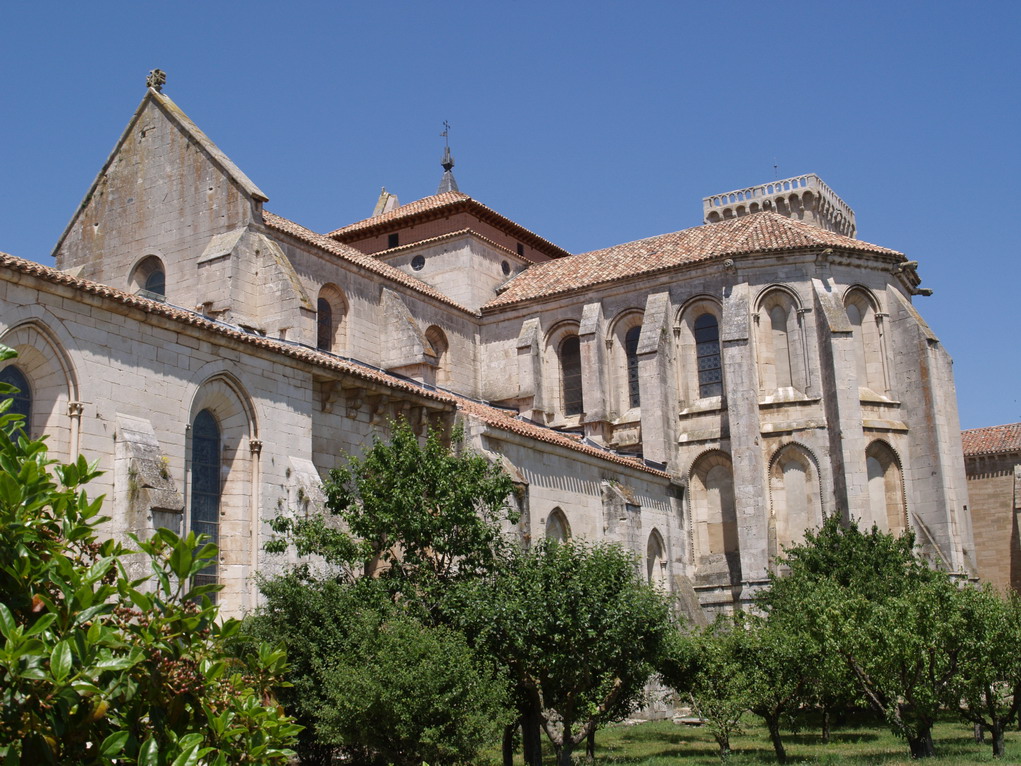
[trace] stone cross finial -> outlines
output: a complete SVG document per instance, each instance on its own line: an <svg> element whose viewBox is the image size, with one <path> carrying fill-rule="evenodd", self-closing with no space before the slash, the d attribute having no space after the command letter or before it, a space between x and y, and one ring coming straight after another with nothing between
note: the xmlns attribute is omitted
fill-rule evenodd
<svg viewBox="0 0 1021 766"><path fill-rule="evenodd" d="M147 77L146 83L148 87L153 89L157 92L162 92L162 89L166 82L166 73L160 69L155 69L150 71Z"/></svg>

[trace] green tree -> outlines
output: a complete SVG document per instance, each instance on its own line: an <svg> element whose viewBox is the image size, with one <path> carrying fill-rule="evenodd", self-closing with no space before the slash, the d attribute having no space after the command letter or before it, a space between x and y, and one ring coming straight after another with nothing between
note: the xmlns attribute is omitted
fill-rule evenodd
<svg viewBox="0 0 1021 766"><path fill-rule="evenodd" d="M660 664L659 670L664 682L678 694L679 698L689 700L694 713L704 720L707 728L717 742L721 759L727 760L731 754L730 737L740 732L740 721L752 702L749 692L749 680L746 675L747 667L741 655L746 636L743 628L735 627L733 619L720 617L712 624L690 635L674 634Z"/></svg>
<svg viewBox="0 0 1021 766"><path fill-rule="evenodd" d="M446 602L449 617L486 652L500 661L514 683L526 745L526 762L536 762L535 727L540 724L555 747L560 765L570 764L573 750L601 723L623 718L642 704L644 688L670 628L669 610L664 597L638 577L634 558L617 546L543 541L529 551L516 551L495 575L463 583Z"/></svg>
<svg viewBox="0 0 1021 766"><path fill-rule="evenodd" d="M27 439L15 415L0 415L0 760L4 764L104 764L116 761L158 765L202 762L211 764L286 763L298 728L273 700L270 691L285 668L283 654L265 645L256 646L246 664L229 658L225 644L238 629L237 621L217 622L217 609L205 596L217 586L190 587L191 577L216 556L216 547L163 530L138 546L151 562L152 576L138 580L128 579L120 560L128 551L113 541L99 541L101 499L90 500L82 487L97 473L84 459L62 466L48 459L44 442ZM4 348L0 357L9 359L14 353ZM9 399L0 406L0 413L10 408Z"/></svg>
<svg viewBox="0 0 1021 766"><path fill-rule="evenodd" d="M421 587L487 572L502 542L499 522L503 519L517 520L506 503L515 486L502 469L463 447L460 427L454 430L448 447L440 430L430 429L423 445L405 420L392 421L390 441L376 439L363 458L350 457L345 465L332 470L325 486L328 512L348 531L341 531L329 517L315 516L307 519L277 518L274 528L281 534L269 547L278 552L293 542L301 554L317 554L342 567L361 566L363 574L389 579L397 589L408 583Z"/></svg>
<svg viewBox="0 0 1021 766"><path fill-rule="evenodd" d="M353 763L368 763L380 757L391 763L459 763L473 760L481 747L495 739L507 719L507 684L487 659L474 654L461 634L442 625L432 624L419 600L394 598L387 584L368 578L352 583L336 579L308 579L295 572L262 583L266 605L246 623L248 634L285 643L291 665L288 677L294 686L280 690L281 699L305 727L298 748L303 763L330 764L337 752Z"/></svg>
<svg viewBox="0 0 1021 766"><path fill-rule="evenodd" d="M464 639L444 625L438 603L453 584L492 571L504 546L499 521L512 516L506 504L514 485L502 470L463 447L460 429L454 429L449 446L436 429L421 442L405 421L395 421L389 442L377 439L362 458L352 458L331 473L326 488L328 514L300 520L285 516L273 522L279 537L268 547L278 552L293 543L301 555L317 554L336 567L326 575L313 577L306 566L261 583L267 606L248 623L251 634L285 642L293 667L288 677L294 687L280 691L307 727L298 746L304 762L327 763L337 749L358 761L376 757L444 763L471 758L495 724L504 723L505 682L493 680L492 669L465 648Z"/></svg>
<svg viewBox="0 0 1021 766"><path fill-rule="evenodd" d="M791 570L786 576L774 577L761 602L772 620L808 631L823 650L841 658L863 697L886 718L894 732L907 739L913 758L934 755L931 729L958 671L960 655L968 639L957 597L957 588L946 573L931 568L914 551L910 534L897 538L874 529L864 533L853 523L845 526L831 516L817 532L808 532L804 543L787 550L781 562Z"/></svg>
<svg viewBox="0 0 1021 766"><path fill-rule="evenodd" d="M787 757L780 733L781 724L793 724L793 715L805 700L812 688L813 677L819 665L824 659L804 632L787 630L775 621L771 622L760 616L738 614L734 628L741 633L735 647L745 683L749 709L765 721L779 763L787 763Z"/></svg>
<svg viewBox="0 0 1021 766"><path fill-rule="evenodd" d="M959 671L954 683L949 687L948 702L967 721L985 727L990 732L994 757L1004 757L1004 736L1007 726L1016 720L1021 702L1021 653L1017 650L1021 642L1021 600L1014 592L1002 597L988 585L983 588L963 588L958 595L968 638L959 656Z"/></svg>

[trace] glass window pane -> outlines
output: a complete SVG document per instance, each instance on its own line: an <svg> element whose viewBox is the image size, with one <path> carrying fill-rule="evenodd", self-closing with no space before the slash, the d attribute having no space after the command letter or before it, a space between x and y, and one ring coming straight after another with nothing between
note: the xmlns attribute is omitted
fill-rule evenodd
<svg viewBox="0 0 1021 766"><path fill-rule="evenodd" d="M196 417L192 430L192 481L191 490L190 529L196 533L208 535L214 543L218 543L219 517L221 494L220 472L221 468L221 442L219 429L216 420L208 410L203 410ZM196 574L194 580L194 585L217 583L217 566L215 562Z"/></svg>
<svg viewBox="0 0 1021 766"><path fill-rule="evenodd" d="M719 330L717 318L711 314L706 313L698 317L694 324L694 333L696 344L696 351L699 388L699 397L722 396L722 364L719 341Z"/></svg>
<svg viewBox="0 0 1021 766"><path fill-rule="evenodd" d="M7 414L19 414L24 418L21 424L26 433L30 433L30 421L32 402L31 388L25 375L17 366L9 365L0 372L0 382L6 383L19 390L10 396L13 400L11 408L7 410Z"/></svg>
<svg viewBox="0 0 1021 766"><path fill-rule="evenodd" d="M625 338L625 350L627 366L627 373L629 400L629 407L634 408L640 406L640 391L638 369L639 369L637 353L641 330L641 326L635 326L627 331Z"/></svg>
<svg viewBox="0 0 1021 766"><path fill-rule="evenodd" d="M565 416L580 415L583 411L582 380L580 349L580 342L578 336L570 336L561 343L559 351L563 394L563 404Z"/></svg>

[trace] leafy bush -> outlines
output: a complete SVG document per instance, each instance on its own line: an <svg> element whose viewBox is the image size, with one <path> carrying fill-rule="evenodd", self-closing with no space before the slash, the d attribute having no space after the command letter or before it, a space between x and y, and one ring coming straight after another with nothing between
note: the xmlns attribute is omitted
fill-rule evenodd
<svg viewBox="0 0 1021 766"><path fill-rule="evenodd" d="M285 669L283 653L264 645L256 648L246 663L230 659L223 646L239 629L238 621L217 622L217 608L204 596L217 586L190 587L191 578L217 555L215 546L164 530L138 546L151 562L152 576L131 581L120 560L128 551L114 541L98 539L101 499L90 500L82 487L98 472L82 458L66 466L49 461L44 442L28 440L20 426L20 415L2 414L0 422L0 764L95 764L129 762L156 766L194 764L287 763L298 728L271 698L270 690ZM10 358L14 352L3 348L0 359ZM9 400L0 405L0 414L10 408Z"/></svg>
<svg viewBox="0 0 1021 766"><path fill-rule="evenodd" d="M294 685L280 694L306 727L299 748L303 763L329 763L338 751L354 764L379 760L398 764L472 762L481 747L492 741L506 723L507 693L505 682L469 648L462 634L445 627L427 624L416 600L394 603L386 584L366 578L353 584L334 580L312 581L293 573L262 584L267 605L247 623L251 634L285 641L293 665L289 677Z"/></svg>

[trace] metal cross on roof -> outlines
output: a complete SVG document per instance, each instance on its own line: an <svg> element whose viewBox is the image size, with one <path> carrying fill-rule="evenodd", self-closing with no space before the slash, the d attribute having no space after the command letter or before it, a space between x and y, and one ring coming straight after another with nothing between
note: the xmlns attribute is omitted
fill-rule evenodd
<svg viewBox="0 0 1021 766"><path fill-rule="evenodd" d="M449 148L449 135L450 125L449 121L445 120L443 121L444 131L439 135L445 139L445 146Z"/></svg>
<svg viewBox="0 0 1021 766"><path fill-rule="evenodd" d="M162 89L166 82L167 77L165 72L160 69L154 69L149 72L146 82L147 87L151 88L158 92L162 92Z"/></svg>

